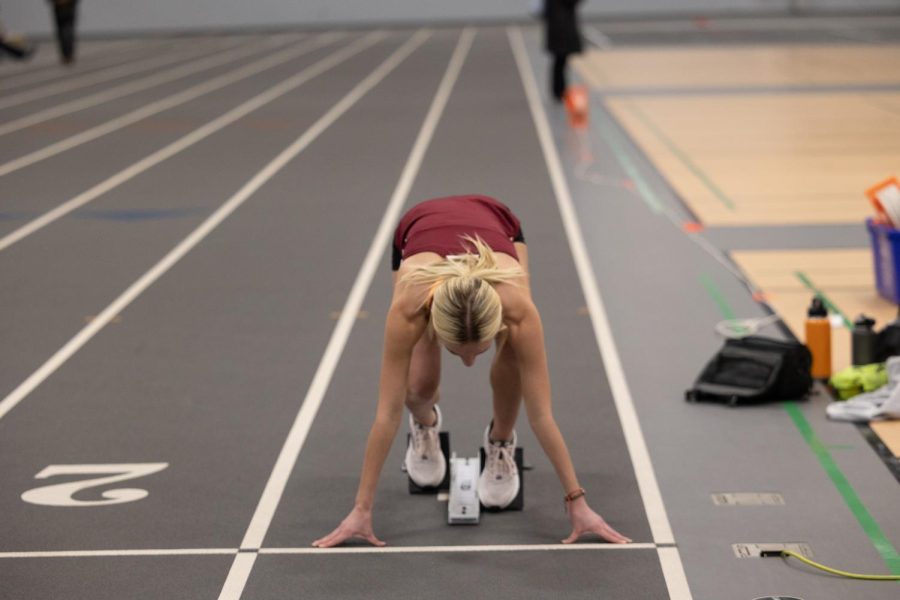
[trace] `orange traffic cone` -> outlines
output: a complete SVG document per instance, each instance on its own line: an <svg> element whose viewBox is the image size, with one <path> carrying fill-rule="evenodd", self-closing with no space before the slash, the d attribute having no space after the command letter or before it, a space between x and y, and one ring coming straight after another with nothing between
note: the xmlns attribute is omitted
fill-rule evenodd
<svg viewBox="0 0 900 600"><path fill-rule="evenodd" d="M580 85L576 86L571 86L566 89L564 96L564 101L570 125L574 128L582 128L586 126L588 122L589 108L589 99L587 89L583 86Z"/></svg>

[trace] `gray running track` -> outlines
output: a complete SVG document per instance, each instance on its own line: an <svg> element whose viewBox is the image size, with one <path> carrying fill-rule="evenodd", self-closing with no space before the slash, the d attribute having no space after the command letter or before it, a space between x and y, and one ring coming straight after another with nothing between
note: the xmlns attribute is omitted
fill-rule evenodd
<svg viewBox="0 0 900 600"><path fill-rule="evenodd" d="M214 79L282 50L284 43L269 47L261 46L256 42L244 42L244 46L258 46L257 52L205 70L128 95L10 132L0 137L0 164L16 159L78 134L195 86ZM112 144L116 150L122 145L119 137L129 131L153 139L153 135L171 136L185 133L194 127L183 117L179 120L176 115L186 115L183 111L200 102L202 112L221 109L221 113L237 104L229 95L251 92L255 89L252 85L245 87L229 85L139 121L74 149L79 155L87 144ZM276 82L285 78L285 73L299 64L291 60L269 70L246 78L239 83L259 83L265 90L265 81ZM40 108L22 105L4 111L10 122L36 114ZM294 41L294 46L309 42L309 37L301 41ZM296 60L310 59L306 55ZM220 96L222 104L215 102Z"/></svg>
<svg viewBox="0 0 900 600"><path fill-rule="evenodd" d="M122 64L139 58L170 44L178 44L172 38L159 38L153 40L88 41L78 45L78 56L76 61L68 66L60 64L56 40L38 42L36 52L31 61L4 61L0 83L0 91L17 91L43 84L48 81L63 81L118 64Z"/></svg>
<svg viewBox="0 0 900 600"><path fill-rule="evenodd" d="M0 476L10 493L0 495L0 547L4 551L237 547L333 327L331 312L341 308L457 40L457 32L439 32L211 235L0 422ZM178 240L407 38L398 33L259 112L257 123L270 123L263 136L247 134L253 127L233 126L2 253L4 278L14 282L16 314L4 326L4 390L11 389ZM544 316L559 421L594 506L636 541L649 541L649 533L594 341L579 310L583 302L504 31L479 33L409 198L480 190L509 201L524 220L530 248L536 298ZM338 522L352 502L364 441L373 413L383 318L390 288L386 259L365 304L370 317L359 320L264 545L302 547ZM526 511L486 516L482 527L455 529L444 525L444 505L431 497L409 497L399 465L404 436L400 436L383 474L377 516L378 532L394 545L554 543L569 533L558 482L522 417L518 433L534 470L526 474ZM479 554L465 586L490 586L498 568L527 569L531 575L503 585L529 598L554 588L590 598L599 584L623 599L638 586L646 598L666 597L654 550L588 551L566 552L549 565L538 552ZM167 468L140 481L151 493L143 501L102 508L52 508L24 503L18 495L40 484L33 476L50 464L169 463ZM198 590L186 597L215 597L230 563L231 557L79 558L47 559L70 567L81 583L75 597L117 597L127 589L137 597L167 597L164 589L142 588L135 576L105 579L108 568L139 566L147 578ZM297 572L310 575L298 583L313 597L329 595L325 581L341 573L347 594L366 592L364 567L346 574L344 557L260 557L244 597L274 597L297 584ZM459 452L474 454L490 412L486 359L470 373L447 361L443 389L447 427ZM18 588L47 598L70 582L63 567L47 578L45 561L12 558L0 565ZM360 565L403 570L431 564L440 577L453 578L461 557L427 554L361 558ZM122 220L114 212L146 208L172 212L163 217ZM87 490L78 499L97 498Z"/></svg>
<svg viewBox="0 0 900 600"><path fill-rule="evenodd" d="M298 57L258 74L176 106L13 172L4 177L4 208L0 215L0 232L7 234L37 216L86 190L197 129L351 43L353 38L321 47L315 39L297 44ZM251 131L262 134L277 132L282 124L276 119L262 120L252 112L245 117ZM207 78L181 82L176 92L207 81ZM118 111L100 118L100 123L122 114ZM117 110L113 102L97 110ZM49 179L48 173L58 174ZM257 143L250 139L246 144ZM305 48L310 51L300 53Z"/></svg>
<svg viewBox="0 0 900 600"><path fill-rule="evenodd" d="M336 68L329 78L313 80L179 154L109 192L50 227L42 230L0 253L3 274L15 285L4 286L2 294L9 294L4 302L17 308L0 326L5 341L0 389L7 393L81 327L86 316L94 315L143 273L300 133L377 63L377 45L369 57L359 56ZM47 190L46 210L80 191L69 181L50 179L42 181ZM181 107L177 117L191 123L191 130L228 109L215 103L205 111L193 106ZM77 158L70 151L50 160L77 159L87 165L103 162L104 149L88 143ZM141 151L130 147L129 140L142 140L140 132L116 137L122 154ZM235 104L275 84L270 80L229 98ZM292 75L310 63L289 65L281 76ZM24 224L25 218L5 225L10 228ZM28 305L15 301L24 296L32 299ZM60 295L67 300L60 310ZM306 61L323 57L316 53ZM33 190L41 182L30 181ZM104 140L104 147L116 140ZM79 252L65 252L75 246Z"/></svg>
<svg viewBox="0 0 900 600"><path fill-rule="evenodd" d="M592 505L616 527L639 542L651 541L630 463L587 317L579 312L584 303L505 31L479 33L436 133L406 205L434 196L478 192L505 199L522 219L529 252L535 300L542 313L554 392L555 414L568 443L581 482L587 489ZM366 438L374 413L383 324L390 297L389 254L385 254L364 306L370 317L358 321L288 486L265 546L302 547L334 528L352 507ZM406 476L399 472L405 444L396 442L383 472L374 519L377 534L393 545L554 544L569 533L558 479L530 431L523 410L517 430L527 460L536 467L525 474L526 511L485 515L478 528L454 528L446 525L446 504L429 497L411 496L406 491ZM471 564L445 597L478 593L491 585L492 571L510 569L532 572L530 577L506 577L501 585L509 597L539 598L559 589L560 581L547 574L558 569L565 573L567 597L594 597L599 587L611 597L632 597L606 588L610 569L639 564L640 568L615 574L618 584L646 598L666 597L654 549L603 554L604 567L584 569L599 557L560 552L549 565L542 555L486 553L471 560L428 554L403 557L404 571L437 570L436 577L453 579L453 570ZM491 412L487 355L469 369L445 352L441 388L444 429L451 432L451 448L461 456L475 456ZM322 572L321 559L259 556L260 571L247 583L251 597L276 598L278 589L263 581L269 563L290 565L299 572ZM371 585L366 561L363 572L344 575L343 597L363 597ZM411 581L392 588L411 595L417 586ZM370 240L358 240L360 252ZM387 559L370 558L374 565Z"/></svg>
<svg viewBox="0 0 900 600"><path fill-rule="evenodd" d="M525 473L526 511L487 515L477 529L445 526L445 504L432 497L409 496L401 466L405 425L381 474L375 532L402 553L313 551L309 543L335 526L352 505L374 404L389 283L388 254L384 255L262 545L236 554L335 325L333 313L343 306L459 37L459 29L445 29L433 36L36 389L0 421L0 598L216 598L237 566L254 559L241 598L328 597L666 598L668 594L653 544L625 549L536 550L534 544L554 544L568 533L558 482L522 416L517 430L532 470ZM731 542L798 541L811 543L815 558L853 571L884 572L883 562L780 405L742 412L684 404L680 394L720 342L709 332L721 313L701 282L712 282L740 316L761 311L727 269L631 192L585 181L574 167L588 142L594 155L591 170L608 183L639 175L676 220L689 217L671 189L595 98L590 131L573 136L560 109L545 105L626 375L694 599L753 598L769 592L811 598L892 598L896 584L835 580L783 562L733 558ZM332 69L0 253L0 402L97 314L414 33L400 30ZM536 299L544 320L557 417L593 506L622 532L643 543L653 542L547 173L505 30L480 29L408 195L407 205L427 197L468 192L491 193L512 206L525 223ZM0 236L365 35L361 31L267 71L1 178ZM800 408L889 540L898 539L896 482L852 427L825 421L821 395ZM156 474L77 492L77 501L101 500L101 491L131 487L148 491L147 498L111 506L54 508L22 501L23 491L86 478L85 474L34 478L48 466L165 463ZM469 370L445 354L441 404L455 451L474 456L490 413L487 356ZM844 246L862 238L854 230L740 230L721 228L707 238L724 249L804 242L838 234ZM721 491L781 491L785 507L715 508L708 494ZM162 90L98 106L89 117L100 123L159 97ZM525 30L531 65L543 92L547 67L536 28ZM164 39L137 43L132 60L158 53ZM121 555L40 557L34 551L93 551ZM170 93L213 77L213 70L172 82ZM479 546L458 553L435 546ZM151 556L124 556L134 550L161 551Z"/></svg>
<svg viewBox="0 0 900 600"><path fill-rule="evenodd" d="M181 65L206 56L211 56L238 46L249 45L262 39L257 37L240 39L215 39L165 47L156 52L148 53L126 63L59 83L54 81L35 86L27 90L16 90L0 97L0 115L5 122L46 109L53 108L65 103L132 83L141 79L164 73ZM25 94L30 94L33 98L20 103L15 99ZM17 103L10 106L5 105L11 97Z"/></svg>

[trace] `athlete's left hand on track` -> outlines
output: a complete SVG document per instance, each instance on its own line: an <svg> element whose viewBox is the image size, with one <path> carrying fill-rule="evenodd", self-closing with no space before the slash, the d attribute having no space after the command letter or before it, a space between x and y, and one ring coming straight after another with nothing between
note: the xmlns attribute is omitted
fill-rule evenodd
<svg viewBox="0 0 900 600"><path fill-rule="evenodd" d="M375 536L372 527L372 517L371 513L354 508L351 512L341 523L336 529L329 534L313 542L313 546L321 548L326 548L336 546L351 538L361 538L378 547L387 545Z"/></svg>
<svg viewBox="0 0 900 600"><path fill-rule="evenodd" d="M595 533L608 542L623 544L633 542L630 538L625 537L609 526L602 517L591 509L583 497L569 503L569 514L573 529L569 537L563 540L562 543L569 544L573 543L584 534Z"/></svg>

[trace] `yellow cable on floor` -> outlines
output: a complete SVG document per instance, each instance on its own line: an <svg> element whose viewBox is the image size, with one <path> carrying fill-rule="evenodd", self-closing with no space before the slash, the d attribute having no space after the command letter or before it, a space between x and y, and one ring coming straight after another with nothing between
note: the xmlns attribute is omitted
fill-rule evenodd
<svg viewBox="0 0 900 600"><path fill-rule="evenodd" d="M795 552L788 550L781 550L781 556L786 557L791 556L813 567L829 573L849 578L865 580L872 580L895 581L900 580L900 575L872 575L852 573L832 568L826 566L811 560Z"/></svg>

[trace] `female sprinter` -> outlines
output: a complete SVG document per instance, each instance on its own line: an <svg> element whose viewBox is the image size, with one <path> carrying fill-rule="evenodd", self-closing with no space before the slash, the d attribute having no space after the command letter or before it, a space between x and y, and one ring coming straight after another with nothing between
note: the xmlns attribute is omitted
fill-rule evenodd
<svg viewBox="0 0 900 600"><path fill-rule="evenodd" d="M333 547L350 538L361 538L376 546L386 545L373 534L372 513L377 480L402 419L404 405L409 409L411 436L405 459L408 475L420 486L435 486L443 479L446 467L439 443L441 412L437 406L442 346L470 366L496 342L490 378L493 395L493 419L484 432L486 463L477 485L479 498L485 506L503 508L513 501L519 489L519 477L513 458L517 441L514 426L523 397L531 427L558 474L573 530L563 543L573 543L583 534L594 533L613 543L631 542L613 529L587 504L584 489L580 487L564 441L551 411L551 394L541 321L529 290L526 247L519 221L507 207L490 197L471 195L435 199L419 203L404 215L395 233L393 253L394 290L386 321L379 396L375 420L368 437L355 507L334 531L312 543L317 547Z"/></svg>

